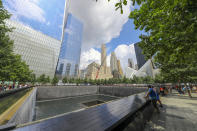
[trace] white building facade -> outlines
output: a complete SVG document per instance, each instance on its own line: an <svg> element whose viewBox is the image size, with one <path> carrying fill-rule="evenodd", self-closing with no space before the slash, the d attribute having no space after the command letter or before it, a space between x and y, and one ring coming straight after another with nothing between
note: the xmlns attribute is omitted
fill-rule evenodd
<svg viewBox="0 0 197 131"><path fill-rule="evenodd" d="M14 28L12 32L9 33L10 39L14 41L14 53L21 55L22 61L23 59L32 71L33 69L33 73L38 77L43 74L50 77L51 78L53 78L55 73L57 63L61 44L60 41L48 36L29 27L14 21L8 20L6 20L6 25L9 27Z"/></svg>
<svg viewBox="0 0 197 131"><path fill-rule="evenodd" d="M136 70L132 68L128 67L125 69L125 73L126 71L125 76L128 78L133 78L134 76L141 77L145 77L149 76L153 78L155 78L156 75L160 73L160 69L155 69L153 68L153 64L151 59L150 59L138 70Z"/></svg>

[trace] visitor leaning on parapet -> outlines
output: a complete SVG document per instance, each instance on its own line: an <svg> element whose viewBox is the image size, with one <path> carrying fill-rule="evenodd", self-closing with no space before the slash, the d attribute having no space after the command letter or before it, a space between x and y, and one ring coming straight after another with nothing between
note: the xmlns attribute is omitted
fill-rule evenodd
<svg viewBox="0 0 197 131"><path fill-rule="evenodd" d="M157 105L157 94L155 90L152 89L154 88L150 85L148 85L148 92L146 96L145 97L147 100L149 96L153 105L159 114L160 112L160 111Z"/></svg>

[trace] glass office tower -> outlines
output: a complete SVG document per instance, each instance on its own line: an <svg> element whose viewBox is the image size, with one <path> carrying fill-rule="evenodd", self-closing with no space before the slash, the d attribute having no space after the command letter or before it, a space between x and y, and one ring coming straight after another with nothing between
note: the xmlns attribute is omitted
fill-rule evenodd
<svg viewBox="0 0 197 131"><path fill-rule="evenodd" d="M138 69L140 69L146 62L145 57L142 53L142 49L140 48L138 44L140 43L135 43L137 44L134 44L135 51L137 63Z"/></svg>
<svg viewBox="0 0 197 131"><path fill-rule="evenodd" d="M56 77L57 75L59 79L61 79L65 77L78 77L79 71L80 58L81 50L82 39L83 29L83 25L81 21L80 21L75 17L72 14L68 13L67 21L65 26L64 26L62 42L58 63L56 71Z"/></svg>

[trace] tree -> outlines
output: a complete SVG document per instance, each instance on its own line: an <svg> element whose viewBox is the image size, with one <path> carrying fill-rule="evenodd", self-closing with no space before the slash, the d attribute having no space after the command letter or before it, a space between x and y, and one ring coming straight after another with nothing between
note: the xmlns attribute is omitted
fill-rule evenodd
<svg viewBox="0 0 197 131"><path fill-rule="evenodd" d="M55 76L52 80L52 82L51 80L52 85L57 85L58 81L59 81L57 77Z"/></svg>
<svg viewBox="0 0 197 131"><path fill-rule="evenodd" d="M134 5L137 3L141 8L131 11L129 18L134 19L135 28L138 29L143 30L148 34L144 35L141 35L140 38L141 39L140 46L143 50L143 52L147 59L155 55L155 63L161 70L162 75L164 79L168 80L170 82L175 82L179 81L182 82L193 81L197 81L197 64L196 66L197 60L197 22L197 4L196 0L132 0ZM127 0L120 0L120 2L116 4L117 9L120 9L123 14L123 5L127 5Z"/></svg>
<svg viewBox="0 0 197 131"><path fill-rule="evenodd" d="M62 81L64 84L67 83L68 83L68 81L67 77L64 77Z"/></svg>
<svg viewBox="0 0 197 131"><path fill-rule="evenodd" d="M122 80L122 83L127 84L128 83L128 79L124 76Z"/></svg>
<svg viewBox="0 0 197 131"><path fill-rule="evenodd" d="M88 81L86 77L84 80L85 85L86 84L88 84Z"/></svg>
<svg viewBox="0 0 197 131"><path fill-rule="evenodd" d="M88 83L92 85L93 84L93 80L91 78L90 80L89 78Z"/></svg>
<svg viewBox="0 0 197 131"><path fill-rule="evenodd" d="M152 77L148 76L146 76L145 79L148 85L149 84L153 84L154 83L154 79Z"/></svg>
<svg viewBox="0 0 197 131"><path fill-rule="evenodd" d="M75 79L74 78L70 78L69 81L69 83L75 83Z"/></svg>
<svg viewBox="0 0 197 131"><path fill-rule="evenodd" d="M32 84L33 86L35 84L37 80L36 79L36 75L32 73L31 76L31 80L30 81Z"/></svg>
<svg viewBox="0 0 197 131"><path fill-rule="evenodd" d="M0 1L0 80L5 81L15 81L26 82L31 81L31 77L32 71L30 70L28 65L23 61L21 59L20 55L18 55L14 54L13 49L13 45L14 41L10 40L8 33L12 31L12 28L8 28L5 23L5 20L10 18L11 15L4 9L3 5L1 0Z"/></svg>
<svg viewBox="0 0 197 131"><path fill-rule="evenodd" d="M135 84L139 84L144 83L142 78L140 77L138 77L134 76L132 80L132 83Z"/></svg>
<svg viewBox="0 0 197 131"><path fill-rule="evenodd" d="M46 84L46 81L45 74L43 74L39 77L38 78L38 82L42 84Z"/></svg>
<svg viewBox="0 0 197 131"><path fill-rule="evenodd" d="M107 85L108 83L107 79L104 79L104 83L102 84Z"/></svg>
<svg viewBox="0 0 197 131"><path fill-rule="evenodd" d="M160 73L160 75L156 75L154 79L154 83L164 83L165 82L163 77Z"/></svg>
<svg viewBox="0 0 197 131"><path fill-rule="evenodd" d="M77 86L81 83L81 79L79 78L77 78L76 81Z"/></svg>
<svg viewBox="0 0 197 131"><path fill-rule="evenodd" d="M101 84L101 80L99 79L95 79L97 85L100 85Z"/></svg>
<svg viewBox="0 0 197 131"><path fill-rule="evenodd" d="M50 83L50 81L51 81L49 76L47 76L45 80L46 83Z"/></svg>

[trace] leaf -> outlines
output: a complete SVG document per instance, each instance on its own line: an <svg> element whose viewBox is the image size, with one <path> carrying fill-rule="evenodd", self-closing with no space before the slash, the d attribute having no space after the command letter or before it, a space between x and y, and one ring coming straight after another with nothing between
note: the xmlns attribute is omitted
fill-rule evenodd
<svg viewBox="0 0 197 131"><path fill-rule="evenodd" d="M116 3L115 6L115 7L120 6L120 3Z"/></svg>
<svg viewBox="0 0 197 131"><path fill-rule="evenodd" d="M125 5L127 5L127 0L124 0L123 3Z"/></svg>
<svg viewBox="0 0 197 131"><path fill-rule="evenodd" d="M121 14L123 14L123 9L121 9Z"/></svg>
<svg viewBox="0 0 197 131"><path fill-rule="evenodd" d="M117 7L115 10L117 11L120 7Z"/></svg>

